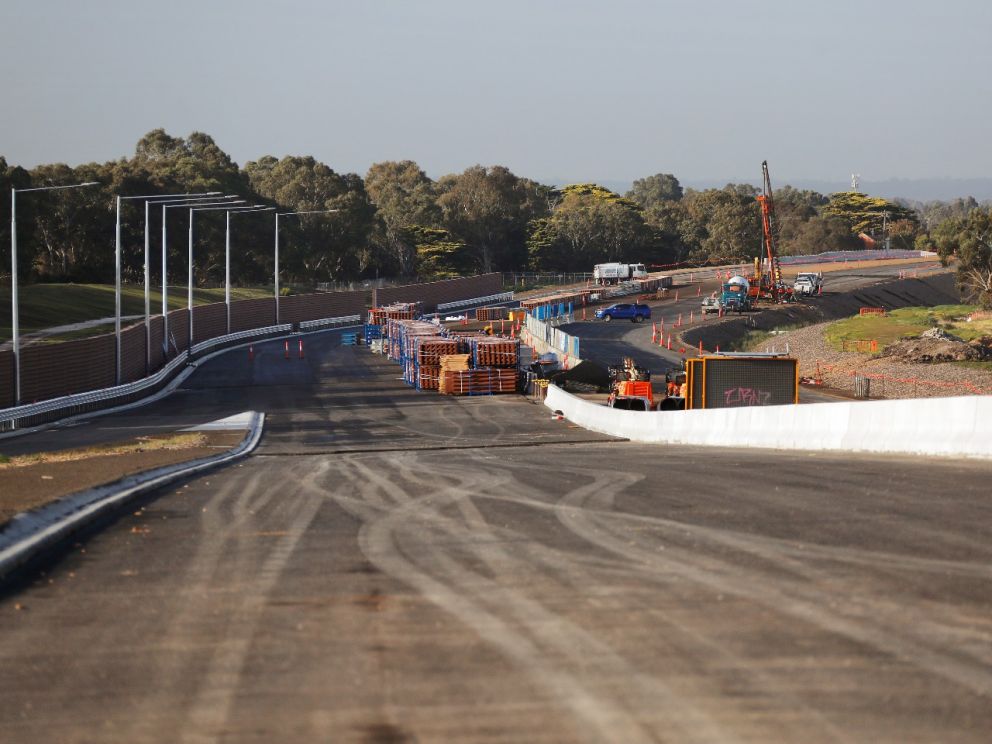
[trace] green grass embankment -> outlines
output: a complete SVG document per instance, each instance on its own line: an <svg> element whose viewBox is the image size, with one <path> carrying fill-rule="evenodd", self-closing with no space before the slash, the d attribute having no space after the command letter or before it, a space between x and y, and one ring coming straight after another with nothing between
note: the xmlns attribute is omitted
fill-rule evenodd
<svg viewBox="0 0 992 744"><path fill-rule="evenodd" d="M933 307L911 307L894 310L882 315L855 316L832 324L825 329L824 338L833 349L842 350L845 341L876 340L880 350L903 339L916 337L930 328L939 327L948 333L967 341L992 334L992 320L985 319L968 322L967 317L978 307L969 305L942 305Z"/></svg>

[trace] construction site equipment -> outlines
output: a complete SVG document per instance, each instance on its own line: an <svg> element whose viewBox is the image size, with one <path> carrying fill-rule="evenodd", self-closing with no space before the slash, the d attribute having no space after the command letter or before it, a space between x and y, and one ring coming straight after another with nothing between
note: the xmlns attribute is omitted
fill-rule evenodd
<svg viewBox="0 0 992 744"><path fill-rule="evenodd" d="M727 353L686 360L687 390L685 409L721 408L793 404L798 403L799 389L798 359L782 355L768 354L731 354Z"/></svg>
<svg viewBox="0 0 992 744"><path fill-rule="evenodd" d="M744 312L751 310L753 299L751 293L751 282L743 276L733 276L723 285L720 300L720 305L725 312Z"/></svg>
<svg viewBox="0 0 992 744"><path fill-rule="evenodd" d="M774 200L767 161L762 161L763 191L756 198L759 203L761 213L764 251L767 270L763 269L761 258L756 258L754 272L751 278L750 294L752 301L769 300L775 303L789 302L794 299L793 289L785 285L776 248Z"/></svg>
<svg viewBox="0 0 992 744"><path fill-rule="evenodd" d="M607 263L594 265L593 275L594 283L604 285L615 284L634 279L646 279L648 275L644 264Z"/></svg>

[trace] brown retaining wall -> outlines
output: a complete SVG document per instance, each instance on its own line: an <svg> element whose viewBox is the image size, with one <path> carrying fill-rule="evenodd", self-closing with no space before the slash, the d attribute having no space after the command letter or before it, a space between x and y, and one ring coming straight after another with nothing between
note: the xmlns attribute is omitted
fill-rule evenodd
<svg viewBox="0 0 992 744"><path fill-rule="evenodd" d="M193 306L193 324L194 344L227 334L227 311L226 304L222 302ZM234 312L234 303L232 303L232 317Z"/></svg>
<svg viewBox="0 0 992 744"><path fill-rule="evenodd" d="M109 334L90 338L51 344L39 343L21 348L21 402L25 404L56 397L113 386L115 382L116 351L114 334Z"/></svg>
<svg viewBox="0 0 992 744"><path fill-rule="evenodd" d="M14 356L12 350L0 351L0 408L13 406L14 402Z"/></svg>
<svg viewBox="0 0 992 744"><path fill-rule="evenodd" d="M274 325L275 319L274 298L259 298L239 301L232 304L231 332L235 333L247 330Z"/></svg>
<svg viewBox="0 0 992 744"><path fill-rule="evenodd" d="M363 316L366 308L368 293L364 291L353 291L333 292L288 296L280 299L280 322L285 323L296 323L316 319L356 315Z"/></svg>
<svg viewBox="0 0 992 744"><path fill-rule="evenodd" d="M121 331L121 382L124 384L138 380L146 376L145 331L144 322Z"/></svg>
<svg viewBox="0 0 992 744"><path fill-rule="evenodd" d="M423 302L423 312L434 312L438 304L470 299L498 294L502 291L502 279L500 273L491 273L479 276L439 281L428 283L407 285L389 288L380 288L373 290L373 306L379 307L397 302Z"/></svg>

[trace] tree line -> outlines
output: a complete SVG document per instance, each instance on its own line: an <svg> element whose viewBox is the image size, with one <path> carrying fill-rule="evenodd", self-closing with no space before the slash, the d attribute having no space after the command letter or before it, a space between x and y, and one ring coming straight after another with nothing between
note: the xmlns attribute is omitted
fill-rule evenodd
<svg viewBox="0 0 992 744"><path fill-rule="evenodd" d="M760 254L762 234L756 187L732 183L720 189L685 190L674 175L661 173L635 181L630 191L621 195L594 183L553 187L515 174L503 166L476 166L432 180L413 160L374 163L364 176L339 172L309 156L263 157L240 166L207 134L195 132L183 139L157 129L140 138L132 157L77 166L50 164L27 170L0 159L0 184L4 189L98 180L99 187L32 194L18 202L19 276L31 281L107 282L113 278L115 196L212 192L236 193L250 203L274 206L283 211L337 210L330 214L305 215L280 221L280 265L286 282L307 285L380 276L431 279L494 271L589 271L595 263L618 260L659 266L744 260ZM891 248L932 249L946 256L966 254L980 265L988 250L980 220L989 220L990 208L971 199L924 204L890 201L851 191L828 195L786 186L774 191L776 240L782 255L858 249L884 240ZM270 283L274 264L272 212L232 217L232 274L241 285ZM221 283L224 269L224 212L197 215L194 248L196 281L205 285ZM122 215L123 270L126 281L140 281L143 274L144 218L141 200L126 201ZM168 210L170 274L181 280L186 273L186 214L182 208ZM153 256L158 256L161 210L151 210ZM9 246L9 200L3 200L0 241ZM9 258L0 274L9 272Z"/></svg>

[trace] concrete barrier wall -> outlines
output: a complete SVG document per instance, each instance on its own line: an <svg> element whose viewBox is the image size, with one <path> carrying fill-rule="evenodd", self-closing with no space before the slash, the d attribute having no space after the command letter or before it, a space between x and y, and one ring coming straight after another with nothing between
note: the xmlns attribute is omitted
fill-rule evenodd
<svg viewBox="0 0 992 744"><path fill-rule="evenodd" d="M146 377L145 327L143 322L123 330L121 336L121 382L125 384Z"/></svg>
<svg viewBox="0 0 992 744"><path fill-rule="evenodd" d="M47 343L32 344L21 348L21 400L23 404L115 385L116 372L116 346L113 333L96 337L58 343Z"/></svg>
<svg viewBox="0 0 992 744"><path fill-rule="evenodd" d="M273 325L275 321L275 307L274 298L257 298L259 299L243 300L232 304L231 331L234 333Z"/></svg>
<svg viewBox="0 0 992 744"><path fill-rule="evenodd" d="M193 306L193 345L203 341L227 334L227 308L224 302ZM232 316L234 306L232 302Z"/></svg>
<svg viewBox="0 0 992 744"><path fill-rule="evenodd" d="M551 410L561 410L567 419L587 429L640 442L735 447L756 447L795 450L817 450L992 458L992 396L980 396L738 408L675 412L637 412L617 410L583 400L554 386L549 386L545 403Z"/></svg>

